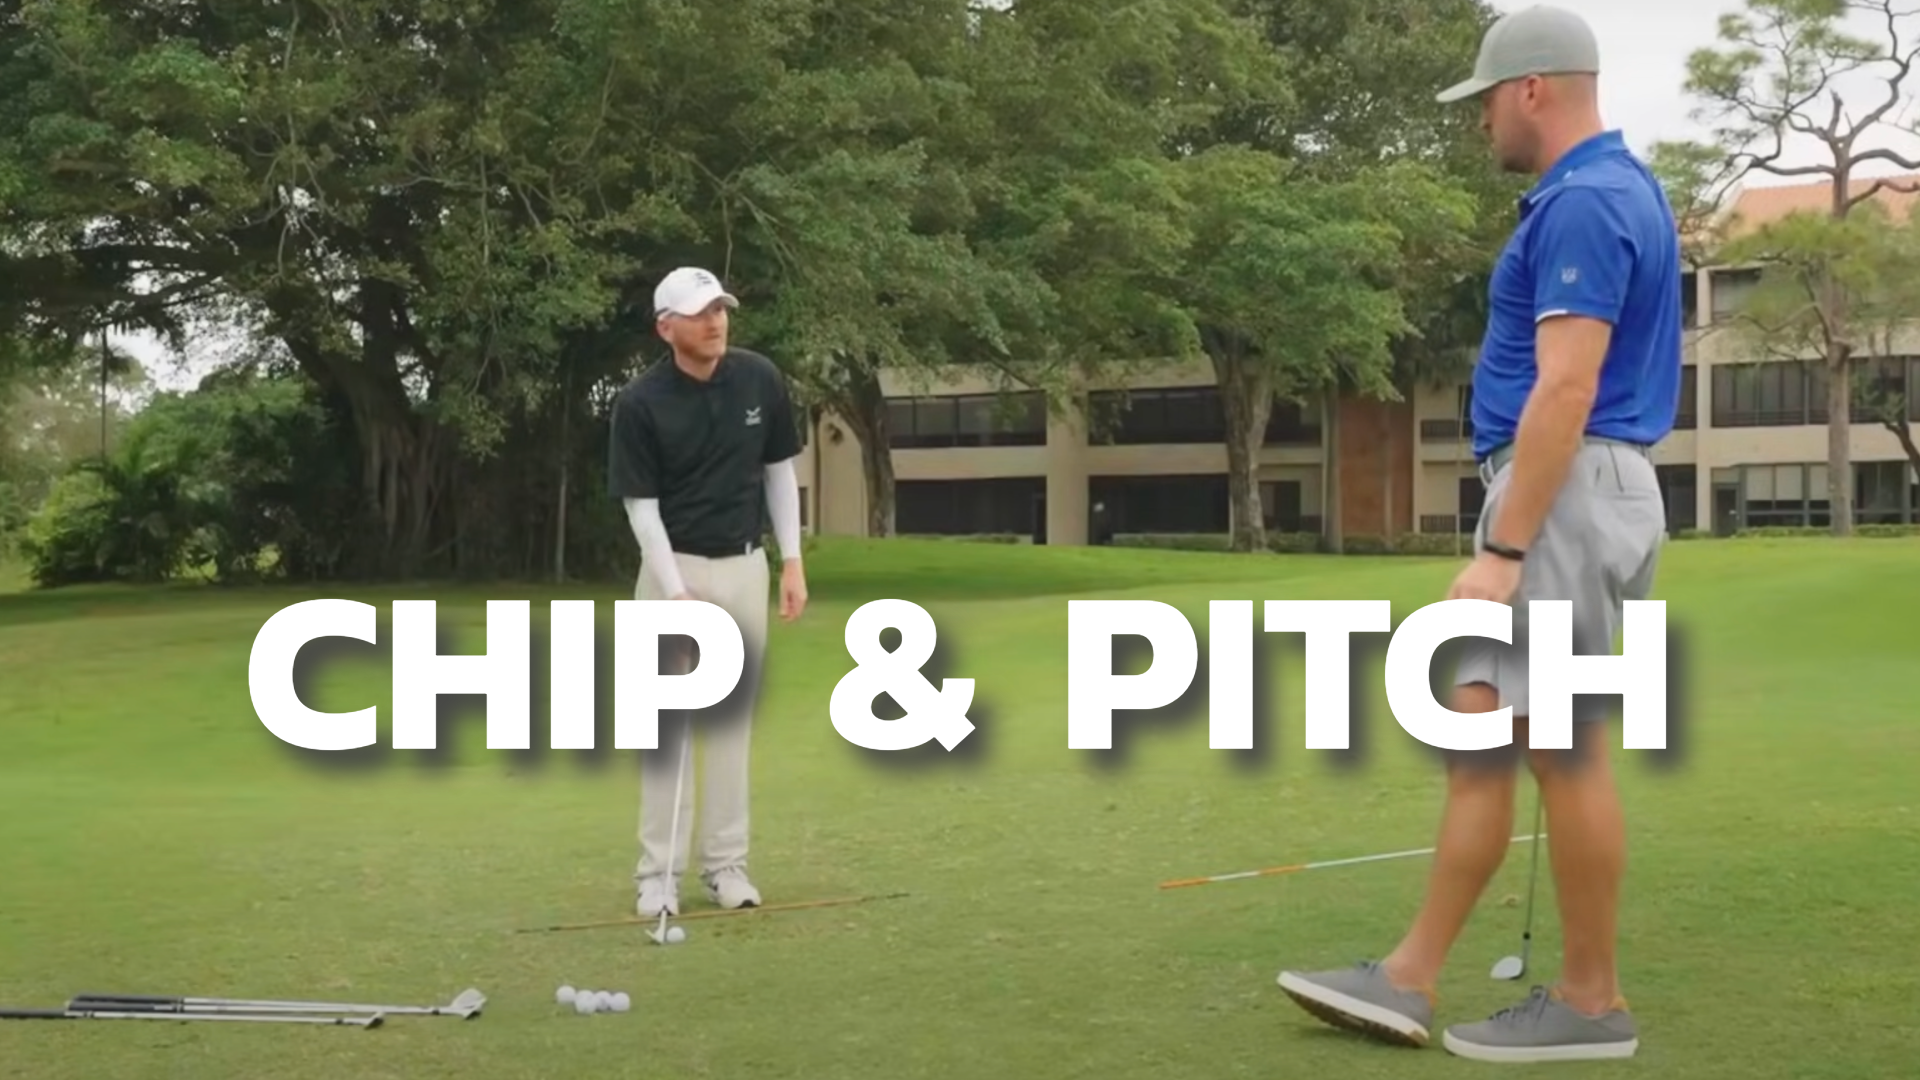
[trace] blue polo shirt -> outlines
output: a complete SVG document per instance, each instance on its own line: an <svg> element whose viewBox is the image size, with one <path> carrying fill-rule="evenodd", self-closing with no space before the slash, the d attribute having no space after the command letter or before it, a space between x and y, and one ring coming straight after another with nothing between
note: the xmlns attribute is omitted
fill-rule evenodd
<svg viewBox="0 0 1920 1080"><path fill-rule="evenodd" d="M1536 375L1536 324L1557 313L1586 316L1612 323L1613 331L1585 434L1650 446L1668 435L1676 419L1682 366L1681 259L1676 221L1660 184L1615 131L1589 138L1562 157L1520 201L1518 226L1496 262L1490 284L1490 318L1472 383L1473 452L1480 460L1512 441Z"/></svg>

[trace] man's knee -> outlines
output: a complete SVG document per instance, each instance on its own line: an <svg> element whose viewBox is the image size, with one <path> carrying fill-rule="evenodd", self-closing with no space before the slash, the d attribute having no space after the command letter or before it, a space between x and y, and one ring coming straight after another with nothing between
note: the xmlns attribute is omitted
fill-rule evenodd
<svg viewBox="0 0 1920 1080"><path fill-rule="evenodd" d="M1602 721L1576 719L1572 726L1573 744L1571 749L1527 747L1528 762L1532 772L1541 783L1580 776L1604 775L1608 767L1609 727ZM1527 728L1523 717L1516 730L1516 740L1525 740Z"/></svg>
<svg viewBox="0 0 1920 1080"><path fill-rule="evenodd" d="M1450 783L1458 790L1464 788L1479 788L1485 785L1511 787L1518 762L1518 741L1502 746L1473 751L1445 750ZM1452 710L1463 713L1484 713L1500 709L1499 692L1490 684L1475 682L1455 686Z"/></svg>

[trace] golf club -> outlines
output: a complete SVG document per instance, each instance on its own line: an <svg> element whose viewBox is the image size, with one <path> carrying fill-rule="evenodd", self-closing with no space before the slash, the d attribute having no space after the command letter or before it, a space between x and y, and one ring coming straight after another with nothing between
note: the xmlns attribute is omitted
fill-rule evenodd
<svg viewBox="0 0 1920 1080"><path fill-rule="evenodd" d="M690 718L681 728L682 751L677 771L666 873L668 882L677 880L676 860L678 856L678 826L684 782L691 751L692 733ZM662 908L657 928L648 932L648 936L655 944L664 945L672 943L668 937L668 920L671 909L670 905Z"/></svg>
<svg viewBox="0 0 1920 1080"><path fill-rule="evenodd" d="M377 1014L366 1016L322 1016L291 1014L231 1013L209 1013L116 1007L106 1003L97 1006L79 1007L71 1005L63 1009L0 1009L0 1019L89 1020L139 1020L269 1022L314 1024L336 1026L378 1027L384 1018Z"/></svg>
<svg viewBox="0 0 1920 1080"><path fill-rule="evenodd" d="M1536 790L1536 808L1534 828L1534 841L1530 862L1528 891L1521 952L1517 955L1509 955L1496 962L1490 974L1495 980L1517 980L1525 973L1530 955L1531 934L1537 877L1541 814L1541 796Z"/></svg>
<svg viewBox="0 0 1920 1080"><path fill-rule="evenodd" d="M88 993L76 996L69 1003L69 1009L135 1011L168 1014L221 1015L236 1014L283 1014L366 1013L406 1015L447 1015L467 1019L480 1013L486 1001L485 995L476 988L469 988L444 1005L389 1005L310 1001Z"/></svg>
<svg viewBox="0 0 1920 1080"><path fill-rule="evenodd" d="M734 909L710 909L683 913L677 917L681 922L698 919L763 914L845 905L907 897L909 892L898 892L776 904ZM517 929L516 933L540 933L627 926L646 923L653 920L634 917Z"/></svg>
<svg viewBox="0 0 1920 1080"><path fill-rule="evenodd" d="M1417 856L1434 853L1435 847L1332 860L1287 865L1255 870L1162 882L1159 887L1164 890L1197 886L1229 881L1287 874L1304 871ZM1523 835L1510 838L1509 843L1515 843L1529 838Z"/></svg>

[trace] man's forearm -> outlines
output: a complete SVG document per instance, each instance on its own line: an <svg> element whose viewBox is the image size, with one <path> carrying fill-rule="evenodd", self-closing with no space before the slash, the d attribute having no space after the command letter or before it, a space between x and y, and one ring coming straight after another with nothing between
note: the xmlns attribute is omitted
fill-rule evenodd
<svg viewBox="0 0 1920 1080"><path fill-rule="evenodd" d="M774 530L776 542L784 562L791 563L801 559L802 549L800 514L800 498L793 458L765 466L765 495Z"/></svg>
<svg viewBox="0 0 1920 1080"><path fill-rule="evenodd" d="M1489 535L1493 543L1524 550L1530 547L1550 512L1581 445L1593 402L1593 390L1572 380L1541 379L1530 394L1515 435L1510 475Z"/></svg>

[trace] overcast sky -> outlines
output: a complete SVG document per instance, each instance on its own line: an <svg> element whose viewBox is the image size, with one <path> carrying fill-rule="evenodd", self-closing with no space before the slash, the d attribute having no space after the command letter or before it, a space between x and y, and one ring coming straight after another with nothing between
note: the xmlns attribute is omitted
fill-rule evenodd
<svg viewBox="0 0 1920 1080"><path fill-rule="evenodd" d="M1594 30L1601 54L1602 108L1608 125L1621 129L1632 147L1644 154L1655 141L1703 138L1708 130L1689 116L1698 101L1684 92L1689 55L1699 48L1716 46L1720 16L1745 10L1743 0L1552 0L1554 5L1580 14ZM1885 95L1885 81L1875 72L1864 72L1847 82L1841 93L1856 114L1871 108ZM1870 139L1862 138L1862 148L1888 147L1908 153L1920 152L1920 140L1886 127ZM1862 13L1847 25L1857 36L1886 44L1885 18ZM1816 149L1797 142L1789 145L1795 164L1821 161ZM1920 40L1920 18L1901 21L1902 44ZM1529 6L1537 0L1489 0L1495 9L1506 13ZM1806 177L1788 181L1757 175L1748 180L1749 186L1808 181ZM1920 10L1920 5L1904 0L1898 10Z"/></svg>
<svg viewBox="0 0 1920 1080"><path fill-rule="evenodd" d="M1644 154L1655 141L1700 138L1707 130L1689 116L1695 103L1683 92L1688 56L1696 49L1715 44L1720 15L1744 9L1743 0L1553 0L1557 5L1578 13L1591 24L1599 43L1602 62L1602 109L1608 126L1621 129L1632 147ZM157 382L169 389L190 389L203 370L176 371L155 343L145 340L119 341L146 362ZM1869 108L1885 90L1869 76L1847 86L1842 98ZM1863 146L1887 146L1920 155L1920 139L1889 130L1863 142ZM1884 42L1884 27L1863 14L1857 24L1860 35ZM1800 144L1790 155L1791 164L1821 161L1815 149ZM1536 0L1489 0L1497 10L1509 13ZM1920 18L1904 24L1903 35L1920 42ZM1757 175L1747 181L1751 185L1785 182ZM1462 79L1470 73L1472 57L1463 58Z"/></svg>

